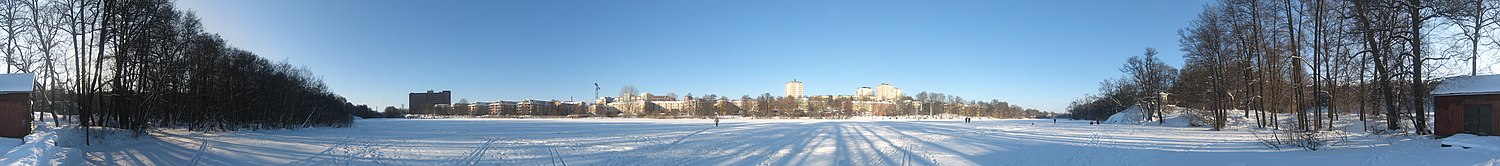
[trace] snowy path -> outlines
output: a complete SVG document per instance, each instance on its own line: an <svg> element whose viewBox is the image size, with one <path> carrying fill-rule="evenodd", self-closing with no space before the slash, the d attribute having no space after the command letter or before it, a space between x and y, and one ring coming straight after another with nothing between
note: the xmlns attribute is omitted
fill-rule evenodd
<svg viewBox="0 0 1500 166"><path fill-rule="evenodd" d="M355 127L265 131L253 131L213 134L179 131L156 132L149 138L115 140L88 148L88 165L488 165L691 165L1203 165L1275 165L1290 164L1341 165L1493 165L1500 161L1500 152L1437 148L1436 141L1421 139L1354 137L1337 149L1318 151L1278 151L1265 149L1251 133L1209 131L1205 129L1122 125L1089 125L1082 121L1068 121L1053 125L1051 120L986 120L967 124L955 121L795 120L727 120L722 126L714 127L711 120L579 119L542 120L494 119L373 119L359 121Z"/></svg>

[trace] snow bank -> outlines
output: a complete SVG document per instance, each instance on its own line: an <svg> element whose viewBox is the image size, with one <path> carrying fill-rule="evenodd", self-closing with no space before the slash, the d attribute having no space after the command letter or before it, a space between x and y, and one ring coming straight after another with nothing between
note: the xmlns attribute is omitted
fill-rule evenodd
<svg viewBox="0 0 1500 166"><path fill-rule="evenodd" d="M19 146L24 142L20 139L8 138L0 138L0 150L7 152L11 149L13 149Z"/></svg>
<svg viewBox="0 0 1500 166"><path fill-rule="evenodd" d="M1148 121L1143 109L1139 107L1131 107L1124 110L1109 117L1104 123L1111 124L1145 125L1179 127L1207 127L1212 125L1213 116L1210 111L1181 107L1171 106L1167 106L1162 115L1166 123L1160 123L1155 120ZM1253 111L1249 111L1249 117L1246 110L1232 109L1226 110L1225 119L1224 130L1234 130L1238 131L1271 129L1271 127L1260 127L1255 117L1259 112ZM1339 115L1339 122L1336 122L1334 129L1349 132L1365 132L1365 128L1360 122L1356 120L1357 115ZM1295 124L1295 114L1291 113L1279 113L1277 119L1278 123L1285 125L1290 124ZM1382 124L1376 124L1376 121L1371 121L1370 126L1384 125ZM1409 124L1405 124L1407 128L1411 128ZM1313 118L1322 118L1320 117L1310 117ZM1315 112L1310 109L1309 112Z"/></svg>
<svg viewBox="0 0 1500 166"><path fill-rule="evenodd" d="M1185 114L1185 109L1173 106L1169 106L1163 111L1162 118L1166 120L1163 122L1158 122L1154 120L1148 121L1144 110L1137 106L1135 106L1110 116L1104 123L1111 124L1149 125L1155 125L1179 127L1190 127L1203 126L1203 121L1195 115L1189 114Z"/></svg>
<svg viewBox="0 0 1500 166"><path fill-rule="evenodd" d="M1104 123L1113 124L1138 124L1143 122L1145 117L1143 116L1144 112L1140 107L1133 107L1135 106L1127 108L1126 110L1114 114L1109 117Z"/></svg>
<svg viewBox="0 0 1500 166"><path fill-rule="evenodd" d="M68 134L76 134L72 132L58 132L66 130L56 128L51 125L49 120L43 120L41 121L33 121L36 128L33 133L24 137L24 143L8 149L0 160L0 165L74 165L81 164L83 156L81 152L70 148L58 146L59 138L63 137L76 138L81 138L81 136L73 135ZM0 141L0 146L4 146L4 141Z"/></svg>
<svg viewBox="0 0 1500 166"><path fill-rule="evenodd" d="M1472 149L1491 151L1500 151L1500 136L1478 136L1470 134L1457 134L1452 136L1442 139L1442 144L1447 145L1452 145L1458 147L1465 147Z"/></svg>

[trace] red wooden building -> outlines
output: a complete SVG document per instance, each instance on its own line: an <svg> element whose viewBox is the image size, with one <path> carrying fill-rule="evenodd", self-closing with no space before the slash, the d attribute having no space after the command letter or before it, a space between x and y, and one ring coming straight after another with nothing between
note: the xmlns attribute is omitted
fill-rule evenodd
<svg viewBox="0 0 1500 166"><path fill-rule="evenodd" d="M1438 137L1445 137L1460 133L1468 133L1478 135L1500 135L1500 112L1496 112L1500 109L1500 75L1483 75L1479 76L1465 76L1446 78L1433 91L1435 113L1435 131Z"/></svg>
<svg viewBox="0 0 1500 166"><path fill-rule="evenodd" d="M0 74L0 137L7 137L20 138L31 133L32 127L30 120L32 116L29 109L30 105L30 97L35 77L31 74L22 73L20 74Z"/></svg>

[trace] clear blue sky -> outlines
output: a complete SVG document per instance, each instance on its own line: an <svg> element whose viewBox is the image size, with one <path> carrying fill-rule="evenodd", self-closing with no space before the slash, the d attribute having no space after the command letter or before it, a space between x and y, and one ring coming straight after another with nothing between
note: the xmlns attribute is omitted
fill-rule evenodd
<svg viewBox="0 0 1500 166"><path fill-rule="evenodd" d="M1018 1L922 0L897 1L791 0L477 0L449 1L327 0L180 0L179 7L199 14L208 30L220 34L232 44L273 60L284 60L309 68L323 79L333 91L355 102L379 107L404 105L408 92L453 89L454 100L487 101L499 100L593 98L593 83L602 85L601 95L613 96L622 85L633 85L644 92L732 96L770 94L783 95L783 83L795 79L805 82L807 95L853 94L857 87L890 83L913 95L921 91L940 92L970 99L996 99L1046 111L1062 111L1071 100L1096 91L1098 81L1122 75L1118 70L1128 56L1141 54L1146 47L1157 47L1164 59L1179 67L1181 62L1176 33L1198 14L1206 0L1177 1L1061 0Z"/></svg>

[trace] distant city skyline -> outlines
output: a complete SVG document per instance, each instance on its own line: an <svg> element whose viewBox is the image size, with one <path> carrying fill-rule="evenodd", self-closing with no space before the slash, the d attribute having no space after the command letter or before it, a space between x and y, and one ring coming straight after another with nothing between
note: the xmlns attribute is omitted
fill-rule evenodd
<svg viewBox="0 0 1500 166"><path fill-rule="evenodd" d="M805 94L854 94L857 88L883 82L901 86L907 95L928 91L985 101L996 99L1025 107L1060 113L1074 99L1096 91L1098 81L1121 76L1118 70L1128 56L1141 54L1146 47L1156 47L1171 65L1181 64L1176 31L1188 24L1208 1L841 1L837 0L709 1L652 0L642 1L473 1L419 2L391 0L337 0L319 1L265 0L257 1L177 1L182 8L196 12L209 32L217 33L235 46L274 60L305 66L324 80L330 89L354 102L380 107L405 105L409 92L452 90L452 99L476 101L547 99L591 101L597 82L602 96L612 96L624 85L632 85L644 92L732 96L782 92L786 81L796 79L806 83Z"/></svg>
<svg viewBox="0 0 1500 166"><path fill-rule="evenodd" d="M667 94L680 95L677 97L684 97L687 95L702 96L711 94L734 99L744 96L758 97L762 94L770 94L776 97L800 96L804 97L813 96L870 96L879 99L889 99L913 95L911 94L906 94L903 89L887 83L880 83L875 86L884 89L873 89L869 86L864 86L851 88L851 93L815 94L807 94L803 92L803 83L798 80L792 80L783 85L783 91L779 94L769 92L752 94L720 94L704 93L698 94L689 92L683 93L679 93L675 91L637 91L636 95L648 94L659 95L669 95ZM541 99L537 98L515 99L478 100L460 99L451 99L455 103L459 103L464 101L473 102L506 101L535 100L583 101L590 102L606 97L622 97L623 94L616 92L605 92L601 90L597 98L585 99L581 98L561 99ZM438 93L436 92L451 93L450 89L430 89L425 91L409 92L413 94Z"/></svg>

